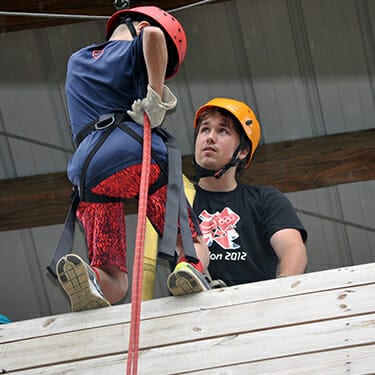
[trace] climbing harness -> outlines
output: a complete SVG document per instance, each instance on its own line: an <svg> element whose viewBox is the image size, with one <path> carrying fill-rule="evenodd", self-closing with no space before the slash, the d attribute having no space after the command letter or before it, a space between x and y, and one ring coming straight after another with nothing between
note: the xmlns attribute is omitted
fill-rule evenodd
<svg viewBox="0 0 375 375"><path fill-rule="evenodd" d="M162 137L167 146L168 152L168 168L159 158L156 152L151 147L151 156L160 167L161 171L160 176L154 184L149 187L148 193L151 194L167 182L168 183L166 209L165 223L164 231L159 241L158 255L169 260L174 259L177 234L177 222L180 221L180 230L186 258L194 263L198 262L193 243L188 219L187 206L187 201L183 191L181 165L181 158L176 139L164 129L159 127L152 130ZM129 119L127 113L113 113L100 116L98 120L88 123L74 139L77 147L89 133L99 131L103 133L99 140L90 152L83 165L79 186L74 186L71 198L71 205L52 260L47 268L51 275L56 278L55 266L61 257L71 252L74 237L75 225L75 213L80 201L104 203L125 201L125 199L94 193L85 186L86 173L90 163L95 154L117 126L142 144L143 138L125 123Z"/></svg>

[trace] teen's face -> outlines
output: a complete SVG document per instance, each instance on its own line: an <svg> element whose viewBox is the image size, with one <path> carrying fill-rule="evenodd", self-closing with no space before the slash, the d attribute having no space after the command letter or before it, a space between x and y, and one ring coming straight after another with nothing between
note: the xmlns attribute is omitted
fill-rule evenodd
<svg viewBox="0 0 375 375"><path fill-rule="evenodd" d="M195 143L195 159L199 166L212 170L218 170L229 162L240 142L240 137L235 129L233 120L224 116L216 111L203 116L202 122L201 120Z"/></svg>

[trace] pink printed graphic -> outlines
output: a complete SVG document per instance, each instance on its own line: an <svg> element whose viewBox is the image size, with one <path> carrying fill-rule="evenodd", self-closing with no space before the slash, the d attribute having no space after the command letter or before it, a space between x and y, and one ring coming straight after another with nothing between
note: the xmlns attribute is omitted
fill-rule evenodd
<svg viewBox="0 0 375 375"><path fill-rule="evenodd" d="M218 244L224 249L236 249L240 246L233 241L239 237L239 236L236 230L236 225L240 218L238 214L237 214L229 208L227 206L221 213L217 212L213 214L209 214L206 210L203 210L199 216L202 221L200 225L204 238L206 242L209 247L213 244L214 241Z"/></svg>

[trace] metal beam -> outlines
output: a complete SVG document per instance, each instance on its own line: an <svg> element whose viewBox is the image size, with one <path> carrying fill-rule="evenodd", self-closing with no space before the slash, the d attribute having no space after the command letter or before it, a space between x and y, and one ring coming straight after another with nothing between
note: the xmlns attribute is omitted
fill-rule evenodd
<svg viewBox="0 0 375 375"><path fill-rule="evenodd" d="M108 17L116 11L111 0L56 0L52 1L48 0L20 0L16 1L12 0L1 0L0 15L0 33L32 29L88 21L92 15L92 20ZM152 4L166 10L174 12L184 8L229 0L209 0L199 1L177 0L161 0L157 1L153 1ZM146 5L150 5L151 1L145 1L133 0L129 2L131 7ZM74 15L70 18L66 16ZM78 16L86 16L81 18Z"/></svg>

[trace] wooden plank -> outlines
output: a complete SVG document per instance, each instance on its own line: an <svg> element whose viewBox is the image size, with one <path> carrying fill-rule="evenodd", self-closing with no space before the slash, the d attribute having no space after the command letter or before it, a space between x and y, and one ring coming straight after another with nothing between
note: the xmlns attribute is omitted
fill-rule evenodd
<svg viewBox="0 0 375 375"><path fill-rule="evenodd" d="M348 374L369 374L374 372L374 361L375 349L374 345L366 345L368 346L353 347L342 349L298 355L240 364L234 364L230 366L219 366L221 368L207 369L189 372L189 374L202 374L206 375L215 374L247 375L251 374L264 375L268 374L272 375L276 374L281 375L310 375L316 373L327 375ZM98 375L106 374L117 375L124 374L124 369L126 366L126 355L114 355L112 356L92 359L80 362L76 362L42 368L27 370L22 370L22 375L70 374L71 375ZM21 374L21 372L16 371L15 374ZM164 374L169 374L167 370Z"/></svg>
<svg viewBox="0 0 375 375"><path fill-rule="evenodd" d="M241 179L244 184L272 185L284 192L291 192L332 186L346 183L371 180L375 179L375 129L366 130L300 140L261 145L257 151L253 163ZM47 225L60 224L64 222L68 208L71 187L64 172L35 176L25 177L0 181L0 231L28 228ZM189 178L194 175L191 156L184 156L183 161L183 171ZM133 214L137 212L137 205L135 201L130 201L126 208L126 214Z"/></svg>
<svg viewBox="0 0 375 375"><path fill-rule="evenodd" d="M226 366L230 367L239 363L260 361L315 352L338 349L363 345L373 345L375 334L375 314L328 321L282 328L235 335L171 346L154 348L140 353L139 374L151 374L155 368L160 369L160 373L171 373L175 374L221 367Z"/></svg>
<svg viewBox="0 0 375 375"><path fill-rule="evenodd" d="M197 341L193 341L162 346L139 351L139 374L153 374L156 368L160 374L176 374L197 371L205 371L209 369L224 367L231 367L240 363L253 363L287 357L356 347L369 346L372 351L372 359L374 354L375 320L375 314L371 314L341 319L337 319L265 330L258 330ZM97 340L86 342L86 346L81 346L67 361L65 353L73 342L66 342L64 346L56 346L55 342L51 339L51 346L44 350L55 353L54 362L47 364L42 361L38 364L34 360L33 369L61 364L74 362L75 373L83 373L85 362L81 362L82 352L86 352L84 359L98 358L99 354L89 356L93 354L92 346L98 347ZM19 352L19 361L26 360L33 356L45 358L45 352L39 353L29 345L25 353ZM105 345L108 349L113 344L111 353L117 355L125 352L118 352L117 337L107 338ZM1 361L3 370L11 372L15 370L22 371L21 364L15 369L9 367L9 363L6 359ZM86 353L89 348L90 353ZM29 369L25 365L25 370Z"/></svg>
<svg viewBox="0 0 375 375"><path fill-rule="evenodd" d="M374 372L375 368L374 361L375 349L375 345L367 345L369 346L351 347L347 349L332 350L324 352L318 352L302 355L290 356L257 362L234 365L227 367L220 367L220 374L226 374L247 375L251 374L288 375L310 375L318 373L325 375L350 374L369 374ZM214 374L218 374L218 369L216 369L194 372L194 374L203 374L207 375ZM120 371L120 366L117 370ZM110 373L115 374L115 372Z"/></svg>
<svg viewBox="0 0 375 375"><path fill-rule="evenodd" d="M284 332L282 329L301 330L300 335L313 335L310 331L316 331L314 324L327 326L327 330L331 330L329 321L338 320L337 327L349 327L353 323L347 323L362 316L353 334L356 338L350 337L350 345L370 344L375 340L375 283L352 288L353 287L288 297L273 298L257 302L244 303L239 305L216 308L175 315L171 315L167 309L161 317L145 320L141 322L140 347L145 363L148 354L160 347L179 347L183 345L199 345L203 340L211 343L221 336L224 343L242 335L253 342L252 333L261 338L269 332ZM128 345L129 323L88 329L7 343L1 345L0 362L7 372L71 361L110 355L114 353L126 353ZM293 347L292 352L298 351L298 347ZM366 335L360 328L366 328ZM52 352L49 348L55 348Z"/></svg>
<svg viewBox="0 0 375 375"><path fill-rule="evenodd" d="M3 180L0 181L0 230L11 230L35 227L46 225L62 224L65 220L69 208L72 191L72 186L64 173L53 173L45 175L41 175ZM137 202L134 198L126 202L126 213L137 213Z"/></svg>
<svg viewBox="0 0 375 375"><path fill-rule="evenodd" d="M247 184L270 185L275 187L286 193L291 192L314 189L359 181L366 181L375 179L375 129L365 130L303 139L295 141L288 141L270 144L262 146L257 151L248 173L244 175L243 182Z"/></svg>
<svg viewBox="0 0 375 375"><path fill-rule="evenodd" d="M197 312L247 304L288 297L299 296L314 294L320 292L351 288L373 284L375 280L375 263L360 265L310 273L284 278L240 285L182 297L169 297L142 302L142 320L151 320L166 315L170 316ZM11 324L0 326L0 344L40 337L100 327L111 326L128 323L130 315L130 303L111 307L104 310L100 309L77 313L69 313L17 322Z"/></svg>

